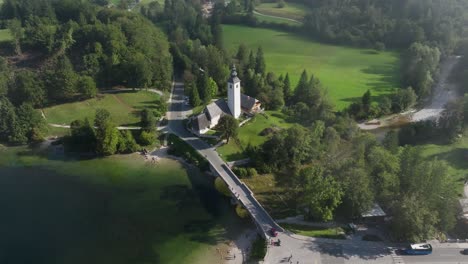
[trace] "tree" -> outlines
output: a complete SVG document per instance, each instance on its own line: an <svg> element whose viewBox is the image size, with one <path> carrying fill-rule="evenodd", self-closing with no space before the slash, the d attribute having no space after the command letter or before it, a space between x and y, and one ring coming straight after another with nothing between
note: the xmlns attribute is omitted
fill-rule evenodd
<svg viewBox="0 0 468 264"><path fill-rule="evenodd" d="M96 128L97 152L103 155L110 155L114 154L117 150L117 146L119 142L119 138L120 136L119 132L115 126L111 121L110 114L107 110L103 109L97 109L96 111L94 124Z"/></svg>
<svg viewBox="0 0 468 264"><path fill-rule="evenodd" d="M76 148L82 151L89 151L96 152L96 133L94 128L91 124L88 118L81 120L76 120L71 122L70 126L71 136L71 142L74 148Z"/></svg>
<svg viewBox="0 0 468 264"><path fill-rule="evenodd" d="M87 76L81 76L78 80L77 84L78 88L78 92L80 92L85 99L92 98L96 97L97 93L97 90L95 81L91 77Z"/></svg>
<svg viewBox="0 0 468 264"><path fill-rule="evenodd" d="M410 87L409 87L405 89L400 89L393 95L392 100L392 111L396 113L406 110L411 107L415 104L417 100L417 96L414 90Z"/></svg>
<svg viewBox="0 0 468 264"><path fill-rule="evenodd" d="M208 94L210 94L212 99L213 98L216 97L218 93L218 87L216 83L213 79L214 78L209 77L208 81L208 85L207 88Z"/></svg>
<svg viewBox="0 0 468 264"><path fill-rule="evenodd" d="M262 47L257 48L257 52L255 60L255 72L260 74L263 75L264 75L266 70L266 66L265 62L264 55Z"/></svg>
<svg viewBox="0 0 468 264"><path fill-rule="evenodd" d="M44 140L44 135L46 131L46 124L44 119L39 112L34 109L31 104L23 104L16 109L17 119L16 133L18 133L13 137L17 140L11 140L17 143L24 144L28 142L38 142Z"/></svg>
<svg viewBox="0 0 468 264"><path fill-rule="evenodd" d="M294 92L294 103L303 102L302 98L306 92L308 85L308 76L306 71L304 69L303 71L300 78L298 83Z"/></svg>
<svg viewBox="0 0 468 264"><path fill-rule="evenodd" d="M304 179L304 192L301 198L301 204L305 207L305 212L309 219L315 219L321 221L328 221L332 220L334 211L341 202L343 194L339 184L331 177L325 174L323 168L317 166L301 170L299 174L299 177Z"/></svg>
<svg viewBox="0 0 468 264"><path fill-rule="evenodd" d="M341 171L343 180L344 188L344 198L343 196L344 203L350 212L350 216L354 217L358 217L365 211L370 209L374 202L374 195L372 191L372 186L370 178L367 172L362 168L350 166L352 167L350 168L347 167Z"/></svg>
<svg viewBox="0 0 468 264"><path fill-rule="evenodd" d="M406 194L395 204L394 217L392 220L392 231L398 238L412 241L413 242L421 242L434 235L436 230L434 228L437 222L438 214L430 210L427 206L427 202L414 194Z"/></svg>
<svg viewBox="0 0 468 264"><path fill-rule="evenodd" d="M157 121L152 111L146 108L142 110L140 114L140 119L141 129L144 131L151 132L155 132L156 128L156 123Z"/></svg>
<svg viewBox="0 0 468 264"><path fill-rule="evenodd" d="M118 152L121 153L132 153L138 151L139 147L130 131L128 130L122 130L120 134L118 146Z"/></svg>
<svg viewBox="0 0 468 264"><path fill-rule="evenodd" d="M290 81L289 74L287 73L284 79L283 83L284 97L285 101L289 101L291 98L293 94L293 93Z"/></svg>
<svg viewBox="0 0 468 264"><path fill-rule="evenodd" d="M236 138L237 136L239 124L237 120L233 116L229 115L223 115L220 119L218 123L215 128L215 130L219 131L221 134L221 138L226 140L228 144L231 138Z"/></svg>
<svg viewBox="0 0 468 264"><path fill-rule="evenodd" d="M13 134L14 130L14 127L17 123L17 118L14 106L13 105L8 99L8 98L4 96L0 96L0 117L1 115L0 122L0 140L4 141L8 141L9 137Z"/></svg>
<svg viewBox="0 0 468 264"><path fill-rule="evenodd" d="M48 90L48 95L52 100L59 101L66 101L72 99L76 92L77 82L78 77L73 68L71 63L69 59L65 56L60 56L54 60L50 66L46 69L44 78L45 82L45 86Z"/></svg>
<svg viewBox="0 0 468 264"><path fill-rule="evenodd" d="M274 88L270 96L269 109L276 110L277 110L281 109L284 105L285 104L284 99L284 95L283 91L277 88L275 90Z"/></svg>
<svg viewBox="0 0 468 264"><path fill-rule="evenodd" d="M458 100L447 103L445 110L442 112L441 116L438 121L438 126L442 134L446 135L449 141L454 141L457 137L463 133L465 124L464 122L465 118L464 113L464 100Z"/></svg>
<svg viewBox="0 0 468 264"><path fill-rule="evenodd" d="M370 90L367 90L362 97L362 104L363 110L367 113L369 112L371 105L371 94Z"/></svg>
<svg viewBox="0 0 468 264"><path fill-rule="evenodd" d="M8 28L14 40L15 44L15 50L16 54L21 55L22 53L20 42L23 36L23 29L21 23L21 21L17 19L11 19L8 24Z"/></svg>
<svg viewBox="0 0 468 264"><path fill-rule="evenodd" d="M17 72L14 78L14 82L10 85L8 94L14 104L18 106L24 103L30 103L35 107L39 107L43 106L45 99L45 94L43 84L37 75L31 71L25 70Z"/></svg>
<svg viewBox="0 0 468 264"><path fill-rule="evenodd" d="M248 55L248 50L247 46L243 43L239 45L238 50L236 54L236 57L239 62L242 66L247 66L248 62L249 54Z"/></svg>
<svg viewBox="0 0 468 264"><path fill-rule="evenodd" d="M387 132L383 140L382 145L389 151L394 154L397 154L399 150L399 143L398 132L392 130L388 132Z"/></svg>
<svg viewBox="0 0 468 264"><path fill-rule="evenodd" d="M190 104L194 107L201 105L202 102L201 102L197 86L196 87L195 83L191 83L190 86L190 94L189 98L190 100Z"/></svg>

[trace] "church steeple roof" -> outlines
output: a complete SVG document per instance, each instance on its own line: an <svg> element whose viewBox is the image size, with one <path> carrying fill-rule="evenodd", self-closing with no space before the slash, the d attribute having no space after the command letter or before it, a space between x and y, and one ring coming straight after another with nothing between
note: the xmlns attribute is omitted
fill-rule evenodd
<svg viewBox="0 0 468 264"><path fill-rule="evenodd" d="M233 64L231 71L231 75L228 81L228 82L233 83L240 82L240 79L237 77L237 73L235 65Z"/></svg>

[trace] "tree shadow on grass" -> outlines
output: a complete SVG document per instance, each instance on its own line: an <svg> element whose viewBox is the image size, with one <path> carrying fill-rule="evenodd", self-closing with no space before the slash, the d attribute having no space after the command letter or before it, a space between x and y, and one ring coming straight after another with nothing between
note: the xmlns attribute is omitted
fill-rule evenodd
<svg viewBox="0 0 468 264"><path fill-rule="evenodd" d="M370 85L376 90L388 89L387 87L397 86L400 82L399 75L399 69L397 65L391 64L386 64L384 65L373 65L361 70L363 73L371 75L378 76L378 80L374 81L367 84Z"/></svg>
<svg viewBox="0 0 468 264"><path fill-rule="evenodd" d="M456 148L454 149L446 152L435 154L428 157L432 159L434 159L435 158L439 160L443 160L445 161L454 168L460 170L468 170L468 149L466 148Z"/></svg>

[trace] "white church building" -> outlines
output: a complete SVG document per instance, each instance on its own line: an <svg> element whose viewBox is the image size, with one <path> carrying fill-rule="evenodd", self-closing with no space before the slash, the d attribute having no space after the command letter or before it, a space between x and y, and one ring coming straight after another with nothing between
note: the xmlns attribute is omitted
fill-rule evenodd
<svg viewBox="0 0 468 264"><path fill-rule="evenodd" d="M223 115L233 115L237 120L243 113L251 115L261 110L261 104L259 100L241 93L241 82L237 75L235 67L234 66L227 84L227 103L225 99L219 99L207 105L202 113L192 118L192 131L199 136L205 133L216 126Z"/></svg>

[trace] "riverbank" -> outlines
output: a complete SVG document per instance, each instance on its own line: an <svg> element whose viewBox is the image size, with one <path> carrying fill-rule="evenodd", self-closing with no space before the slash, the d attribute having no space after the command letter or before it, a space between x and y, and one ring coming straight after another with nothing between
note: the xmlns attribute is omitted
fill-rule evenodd
<svg viewBox="0 0 468 264"><path fill-rule="evenodd" d="M399 114L396 114L365 122L358 124L360 129L367 131L377 132L377 134L381 134L383 130L391 130L405 125L409 123L433 119L437 119L445 108L445 105L449 102L455 100L460 96L458 92L459 84L451 80L451 76L461 56L451 56L441 63L441 69L437 84L433 88L433 92L431 98L425 103L423 108L418 110L413 109Z"/></svg>
<svg viewBox="0 0 468 264"><path fill-rule="evenodd" d="M222 199L212 186L209 177L202 176L198 170L187 170L178 162L163 158L153 165L137 154L116 156L89 160L62 160L38 154L25 147L1 147L0 152L0 204L3 216L0 220L0 244L6 246L0 248L0 263L51 263L57 261L61 263L110 263L123 264L140 262L157 263L219 263L220 259L216 252L216 248L235 239L248 225L237 218L229 203Z"/></svg>

